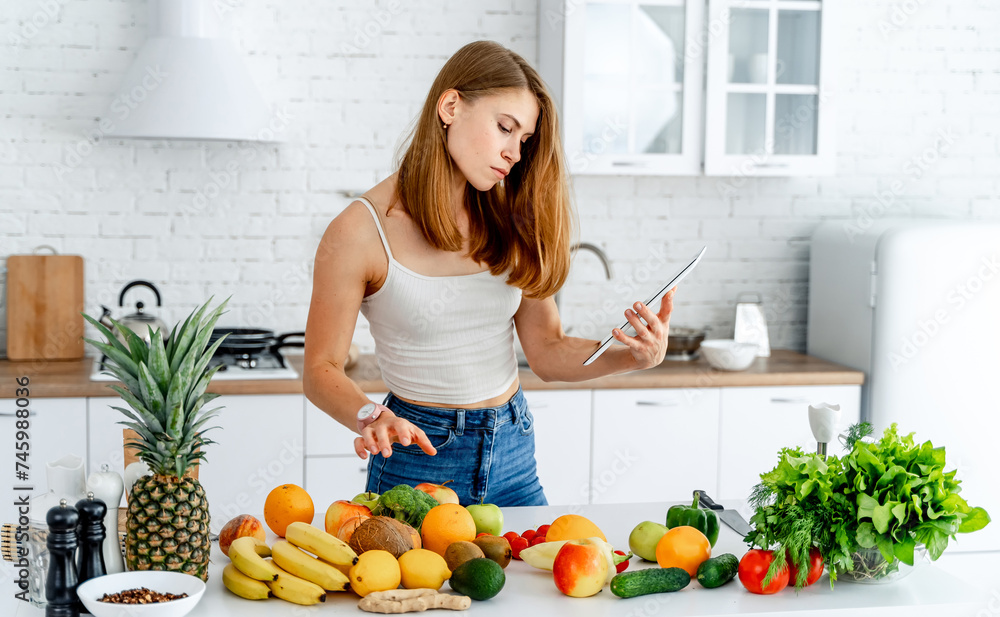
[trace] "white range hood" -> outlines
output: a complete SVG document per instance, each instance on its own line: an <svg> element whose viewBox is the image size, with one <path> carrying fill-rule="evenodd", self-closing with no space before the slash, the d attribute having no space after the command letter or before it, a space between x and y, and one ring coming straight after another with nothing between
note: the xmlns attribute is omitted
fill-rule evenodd
<svg viewBox="0 0 1000 617"><path fill-rule="evenodd" d="M221 20L211 0L149 0L149 37L128 71L101 124L102 131L109 137L160 139L275 141L274 132L268 128L272 120L272 114L235 47L226 34Z"/></svg>

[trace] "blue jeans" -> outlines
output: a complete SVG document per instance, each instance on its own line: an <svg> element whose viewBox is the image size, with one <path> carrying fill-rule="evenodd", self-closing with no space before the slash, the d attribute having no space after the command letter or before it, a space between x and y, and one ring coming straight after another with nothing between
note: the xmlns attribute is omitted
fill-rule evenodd
<svg viewBox="0 0 1000 617"><path fill-rule="evenodd" d="M533 419L520 387L508 402L498 407L471 409L456 409L415 405L401 400L390 392L383 402L398 416L407 420L423 430L438 452L433 456L426 455L417 444L407 446L393 443L393 454L387 458L380 454L369 457L367 491L381 493L399 484L415 485L424 482L439 484L452 480L446 485L457 493L461 504L492 503L501 506L521 506L548 505L538 478L534 453L534 430Z"/></svg>

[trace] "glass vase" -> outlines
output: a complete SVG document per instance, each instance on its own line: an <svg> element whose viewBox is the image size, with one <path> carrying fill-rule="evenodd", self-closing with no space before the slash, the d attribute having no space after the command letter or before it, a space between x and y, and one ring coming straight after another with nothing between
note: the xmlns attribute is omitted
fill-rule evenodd
<svg viewBox="0 0 1000 617"><path fill-rule="evenodd" d="M917 567L926 561L927 550L923 545L917 545L914 550L914 562L912 566L896 559L891 563L887 562L877 547L869 548L860 548L852 554L854 569L850 570L837 569L837 582L842 581L865 584L886 584L894 582L906 577Z"/></svg>

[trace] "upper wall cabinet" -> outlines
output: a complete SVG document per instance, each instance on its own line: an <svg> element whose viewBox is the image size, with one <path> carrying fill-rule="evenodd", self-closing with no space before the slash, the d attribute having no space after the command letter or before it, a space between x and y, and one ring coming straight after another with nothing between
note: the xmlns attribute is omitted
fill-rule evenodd
<svg viewBox="0 0 1000 617"><path fill-rule="evenodd" d="M705 172L709 175L749 175L760 176L831 175L835 167L835 100L832 95L834 71L831 65L835 54L831 51L833 2L814 0L710 0L708 22L719 29L716 35L710 34L706 91Z"/></svg>
<svg viewBox="0 0 1000 617"><path fill-rule="evenodd" d="M826 2L819 0L709 0L707 21L705 3L694 0L541 0L539 16L539 70L559 103L564 141L571 173L594 175L695 175L703 172L709 175L815 175L832 173L835 161L831 53L825 53L832 31Z"/></svg>
<svg viewBox="0 0 1000 617"><path fill-rule="evenodd" d="M541 0L539 18L539 69L560 106L564 145L572 174L667 175L693 175L701 172L704 64L702 54L696 52L705 11L696 3L683 0L586 0Z"/></svg>

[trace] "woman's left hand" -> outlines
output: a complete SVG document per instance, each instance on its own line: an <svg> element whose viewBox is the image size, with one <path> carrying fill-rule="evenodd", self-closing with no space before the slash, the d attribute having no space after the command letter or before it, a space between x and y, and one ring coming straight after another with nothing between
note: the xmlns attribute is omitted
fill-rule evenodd
<svg viewBox="0 0 1000 617"><path fill-rule="evenodd" d="M636 365L635 369L639 370L653 367L659 365L663 361L667 348L669 325L669 321L673 306L672 301L676 286L662 297L659 313L655 313L647 306L640 302L635 302L634 309L625 310L625 316L636 332L635 336L628 336L616 327L613 331L614 338L628 346ZM640 317L646 321L645 325Z"/></svg>

